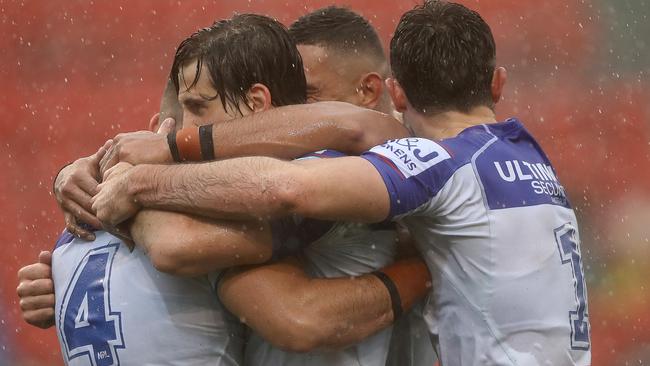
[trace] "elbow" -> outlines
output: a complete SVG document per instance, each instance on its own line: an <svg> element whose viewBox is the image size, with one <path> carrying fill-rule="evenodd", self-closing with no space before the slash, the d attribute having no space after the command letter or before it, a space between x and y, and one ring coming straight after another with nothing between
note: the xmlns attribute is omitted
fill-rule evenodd
<svg viewBox="0 0 650 366"><path fill-rule="evenodd" d="M345 133L346 139L345 137L346 144L343 146L348 146L348 150L355 155L360 154L369 148L369 147L374 146L373 141L368 141L368 134L362 123L352 123L346 130Z"/></svg>
<svg viewBox="0 0 650 366"><path fill-rule="evenodd" d="M197 273L194 268L190 263L186 263L184 247L181 242L168 239L162 239L150 248L149 256L150 260L155 269L161 272L176 276L181 276L190 277L199 275L202 273Z"/></svg>
<svg viewBox="0 0 650 366"><path fill-rule="evenodd" d="M181 275L181 272L183 272L183 266L179 262L178 258L176 254L173 250L169 250L160 246L155 246L149 253L149 257L151 262L155 269L161 272L166 273L172 275Z"/></svg>
<svg viewBox="0 0 650 366"><path fill-rule="evenodd" d="M269 195L272 202L269 206L272 207L269 217L281 217L293 214L303 214L305 203L304 197L306 194L303 189L305 185L301 183L297 175L295 176L288 176L283 179L284 183L276 187Z"/></svg>

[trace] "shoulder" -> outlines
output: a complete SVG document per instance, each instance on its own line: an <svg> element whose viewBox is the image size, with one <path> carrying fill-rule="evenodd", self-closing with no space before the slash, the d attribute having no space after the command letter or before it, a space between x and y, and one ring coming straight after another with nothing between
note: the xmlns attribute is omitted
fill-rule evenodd
<svg viewBox="0 0 650 366"><path fill-rule="evenodd" d="M444 175L450 174L471 161L472 157L494 136L481 129L475 133L464 133L453 138L437 141L414 137L394 140L390 140L383 144L375 147L363 155L367 160L380 160L404 178L408 178L424 174L424 176L431 174Z"/></svg>
<svg viewBox="0 0 650 366"><path fill-rule="evenodd" d="M385 184L391 200L391 208L389 219L412 211L433 199L461 168L471 163L476 154L480 153L494 136L481 127L481 129L473 129L469 134L463 133L453 138L439 141L434 141L423 138L407 138L395 140L390 140L383 144L375 147L363 154L362 158L368 160L379 172Z"/></svg>

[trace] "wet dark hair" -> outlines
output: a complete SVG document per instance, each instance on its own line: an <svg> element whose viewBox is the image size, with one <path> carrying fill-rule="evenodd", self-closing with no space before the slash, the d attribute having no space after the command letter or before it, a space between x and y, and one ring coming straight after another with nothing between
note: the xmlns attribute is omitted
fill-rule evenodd
<svg viewBox="0 0 650 366"><path fill-rule="evenodd" d="M232 105L241 112L240 103L246 102L246 95L252 85L259 82L269 89L272 99L272 105L277 106L305 103L306 99L306 81L301 58L284 25L275 20L265 16L253 14L238 14L229 19L217 21L210 27L199 30L183 41L177 48L170 75L177 93L180 89L179 72L188 64L197 59L197 67L194 79L188 84L189 79L183 82L189 89L197 84L204 64L208 70L211 82L218 94L209 100L219 97L226 110Z"/></svg>
<svg viewBox="0 0 650 366"><path fill-rule="evenodd" d="M471 10L457 3L432 0L407 12L401 18L390 44L390 60L394 76L403 88L411 105L422 113L428 114L453 110L465 112L476 106L484 105L494 108L491 92L491 85L496 56L495 42L490 28L477 12Z"/></svg>
<svg viewBox="0 0 650 366"><path fill-rule="evenodd" d="M345 53L351 52L369 54L385 62L386 58L381 42L373 26L363 17L357 13L347 8L334 6L330 6L312 12L302 16L289 26L289 33L297 45L314 45L341 51Z"/></svg>

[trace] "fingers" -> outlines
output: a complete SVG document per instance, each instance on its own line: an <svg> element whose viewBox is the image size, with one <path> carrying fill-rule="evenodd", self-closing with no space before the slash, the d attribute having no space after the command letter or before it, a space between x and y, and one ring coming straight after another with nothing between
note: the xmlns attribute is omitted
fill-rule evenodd
<svg viewBox="0 0 650 366"><path fill-rule="evenodd" d="M24 297L37 296L45 295L54 294L54 287L52 279L49 277L32 280L24 280L20 282L16 290L19 297L24 298Z"/></svg>
<svg viewBox="0 0 650 366"><path fill-rule="evenodd" d="M62 200L79 189L82 190L90 195L94 195L96 190L96 185L98 184L98 180L96 176L97 172L96 168L91 161L85 161L87 162L73 164L72 171L68 171L66 176L60 180L57 189L57 199Z"/></svg>
<svg viewBox="0 0 650 366"><path fill-rule="evenodd" d="M72 234L77 237L87 241L94 241L96 237L93 232L85 229L80 226L76 223L76 219L70 214L68 218L66 215L66 229Z"/></svg>
<svg viewBox="0 0 650 366"><path fill-rule="evenodd" d="M53 308L55 305L55 297L54 293L44 295L30 296L21 298L19 303L20 307L23 312L37 310L47 308Z"/></svg>
<svg viewBox="0 0 650 366"><path fill-rule="evenodd" d="M113 143L113 139L110 139L106 141L104 145L100 147L96 153L92 156L93 161L97 164L99 164L99 163L106 153L109 150Z"/></svg>
<svg viewBox="0 0 650 366"><path fill-rule="evenodd" d="M101 159L100 164L100 175L103 176L105 171L109 169L118 163L121 159L121 152L124 144L127 143L131 139L140 136L153 134L149 131L139 131L137 132L119 134L114 138L110 146L107 151Z"/></svg>
<svg viewBox="0 0 650 366"><path fill-rule="evenodd" d="M61 207L62 207L64 211L64 216L66 216L65 214L69 214L73 215L73 219L66 217L66 225L70 224L73 226L77 226L77 219L96 228L100 228L102 227L101 223L96 216L92 207L92 198L90 198L90 212L86 210L73 201L71 200L66 200L61 203Z"/></svg>
<svg viewBox="0 0 650 366"><path fill-rule="evenodd" d="M35 263L24 267L19 270L18 275L20 282L16 290L17 293L20 298L20 306L24 320L28 323L35 326L43 328L47 328L53 324L54 320L54 306L55 302L54 287L51 277L51 252L44 251L39 254L39 263Z"/></svg>
<svg viewBox="0 0 650 366"><path fill-rule="evenodd" d="M39 263L51 266L52 260L52 253L49 251L41 251L39 254L39 260L38 258Z"/></svg>
<svg viewBox="0 0 650 366"><path fill-rule="evenodd" d="M103 173L103 180L104 182L110 179L111 175L117 172L121 171L130 165L130 164L122 162L115 165Z"/></svg>
<svg viewBox="0 0 650 366"><path fill-rule="evenodd" d="M64 186L61 191L62 195L60 202L62 207L70 201L88 212L92 212L91 207L92 207L91 203L92 197L98 191L97 187L98 183L91 178L87 177L92 182L84 182L85 190L80 181L78 185L70 184ZM92 191L87 193L86 189Z"/></svg>
<svg viewBox="0 0 650 366"><path fill-rule="evenodd" d="M51 266L41 263L35 263L21 268L18 273L18 277L21 282L21 284L26 281L31 281L43 279L51 279Z"/></svg>
<svg viewBox="0 0 650 366"><path fill-rule="evenodd" d="M97 180L101 179L102 172L102 168L115 156L115 152L113 148L114 144L112 139L108 139L92 157L93 161L91 162L96 165L98 174Z"/></svg>
<svg viewBox="0 0 650 366"><path fill-rule="evenodd" d="M105 172L114 166L119 162L119 152L115 144L104 156L101 160L100 165L100 177L104 176Z"/></svg>
<svg viewBox="0 0 650 366"><path fill-rule="evenodd" d="M174 129L175 125L175 121L173 118L169 117L164 120L160 126L157 132L157 134L164 134L166 135L170 133Z"/></svg>
<svg viewBox="0 0 650 366"><path fill-rule="evenodd" d="M27 323L40 328L44 329L48 328L55 324L54 315L54 309L52 306L51 308L47 308L36 310L27 311L23 311L23 318Z"/></svg>

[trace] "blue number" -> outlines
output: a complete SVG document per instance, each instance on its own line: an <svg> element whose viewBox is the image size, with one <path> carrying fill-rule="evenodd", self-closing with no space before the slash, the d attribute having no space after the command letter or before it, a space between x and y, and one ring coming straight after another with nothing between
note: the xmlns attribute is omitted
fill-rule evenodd
<svg viewBox="0 0 650 366"><path fill-rule="evenodd" d="M575 293L577 305L576 310L569 311L569 319L571 326L571 345L573 349L577 349L588 350L590 346L589 321L587 303L587 293L580 251L575 228L568 223L556 229L555 230L555 236L559 251L562 264L570 263L572 267L572 271L574 279Z"/></svg>
<svg viewBox="0 0 650 366"><path fill-rule="evenodd" d="M116 349L124 347L123 337L121 331L121 313L110 312L110 299L109 286L111 263L120 244L111 244L92 250L87 254L75 270L73 277L66 290L63 302L59 311L63 314L59 326L59 331L65 345L66 356L68 360L84 355L88 355L90 363L94 366L104 366L119 365L119 360Z"/></svg>

